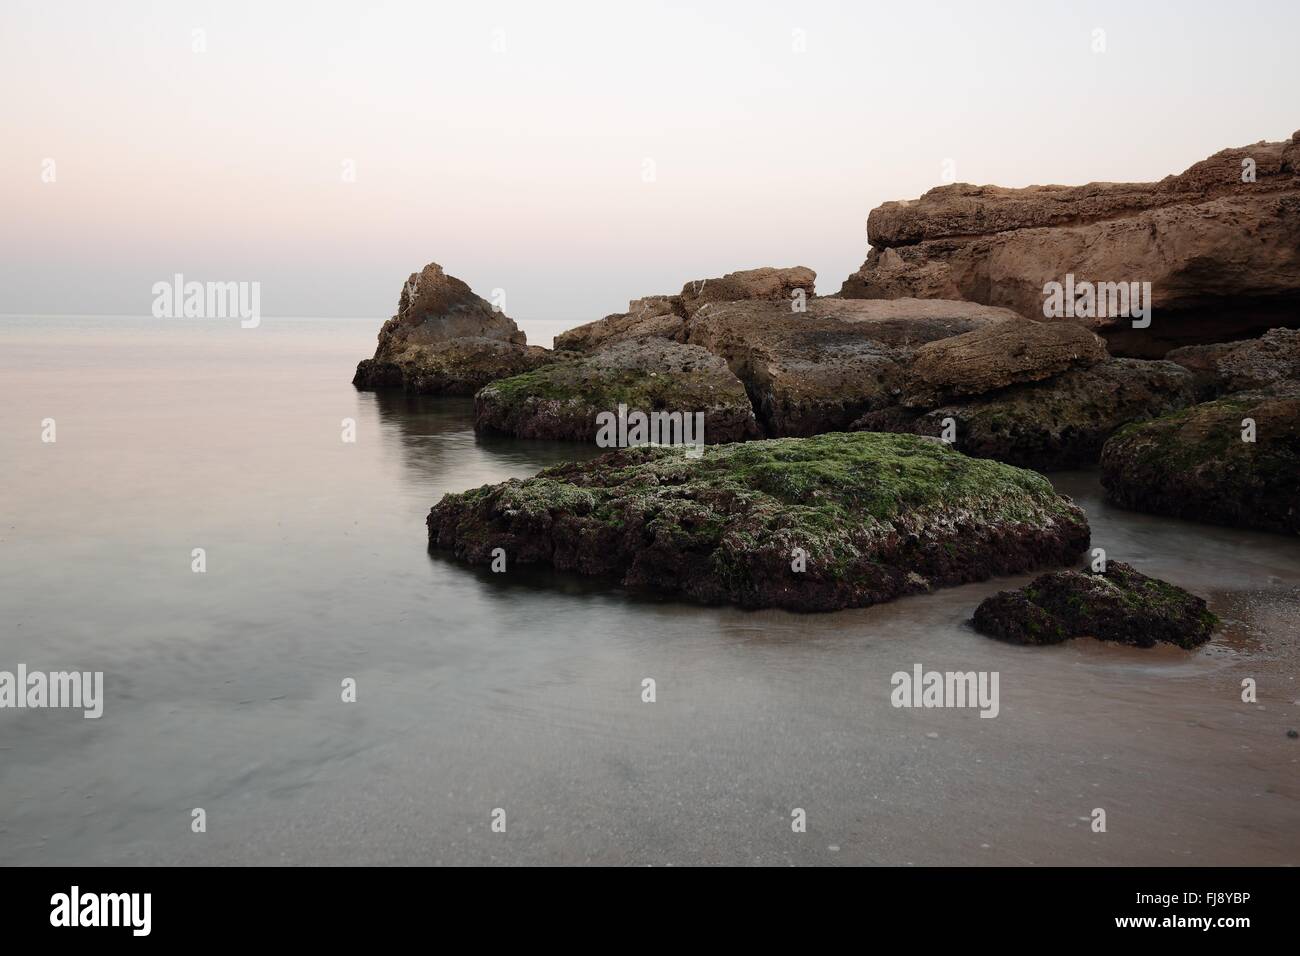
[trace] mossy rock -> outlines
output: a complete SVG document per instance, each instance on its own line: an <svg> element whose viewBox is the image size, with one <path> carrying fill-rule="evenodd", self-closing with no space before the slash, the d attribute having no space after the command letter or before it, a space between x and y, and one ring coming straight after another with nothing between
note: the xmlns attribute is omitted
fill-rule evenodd
<svg viewBox="0 0 1300 956"><path fill-rule="evenodd" d="M947 418L956 422L956 447L967 454L1045 471L1096 466L1106 439L1127 423L1156 416L1190 405L1195 398L1191 373L1172 362L1112 358L1089 367L1072 369L1047 381L1016 385L968 401L951 404L919 415L897 407L867 414L853 425L854 429L906 432L942 436Z"/></svg>
<svg viewBox="0 0 1300 956"><path fill-rule="evenodd" d="M704 441L712 443L731 442L757 436L757 424L744 387L721 359L700 348L654 337L621 341L591 354L545 366L528 373L493 382L475 395L475 427L522 437L594 441L598 433L598 417L603 412L617 413L621 404L630 412L704 413Z"/></svg>
<svg viewBox="0 0 1300 956"><path fill-rule="evenodd" d="M697 459L676 448L636 448L611 453L587 462L550 468L531 479L510 481L444 497L428 514L429 545L475 564L489 564L500 547L511 564L543 564L704 602L818 611L873 604L908 594L1072 561L1089 545L1089 529L1083 512L1038 474L990 461L969 458L933 440L907 435L832 433L818 436L711 446ZM802 552L805 570L795 570Z"/></svg>
<svg viewBox="0 0 1300 956"><path fill-rule="evenodd" d="M1041 645L1057 643L1083 635L1144 648L1167 642L1189 650L1208 640L1218 622L1204 600L1176 586L1145 575L1123 562L1109 562L1104 572L1096 574L1064 570L1043 575L1021 590L999 592L979 604L972 622L981 633L1017 644Z"/></svg>
<svg viewBox="0 0 1300 956"><path fill-rule="evenodd" d="M1102 456L1102 483L1111 502L1129 509L1217 524L1295 534L1300 533L1300 388L1293 387L1236 394L1120 430L1106 443ZM1255 441L1243 441L1243 420L1254 420Z"/></svg>

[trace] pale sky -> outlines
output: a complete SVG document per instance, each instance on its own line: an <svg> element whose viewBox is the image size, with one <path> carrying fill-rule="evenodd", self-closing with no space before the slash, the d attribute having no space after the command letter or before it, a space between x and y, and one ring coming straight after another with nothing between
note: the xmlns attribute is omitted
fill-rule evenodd
<svg viewBox="0 0 1300 956"><path fill-rule="evenodd" d="M941 182L947 159L960 181L1009 185L1159 179L1225 147L1285 138L1300 126L1295 43L1300 34L1300 2L1274 2L848 2L586 3L488 2L76 2L5 0L0 9L0 313L149 314L154 283L182 272L189 281L260 281L265 315L389 316L406 275L435 260L487 297L501 287L512 318L581 323L624 308L631 297L678 290L686 280L765 265L813 267L822 293L833 293L866 256L866 214L883 200L913 198ZM1104 30L1105 52L1093 52L1096 29Z"/></svg>

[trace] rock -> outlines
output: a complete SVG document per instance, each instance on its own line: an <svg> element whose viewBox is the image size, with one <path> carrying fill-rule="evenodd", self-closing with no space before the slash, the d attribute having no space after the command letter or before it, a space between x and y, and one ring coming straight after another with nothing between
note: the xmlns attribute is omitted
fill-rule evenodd
<svg viewBox="0 0 1300 956"><path fill-rule="evenodd" d="M589 351L621 341L652 336L674 339L681 335L686 313L679 296L650 296L630 302L628 313L610 315L600 320L568 330L555 337L554 344L556 350Z"/></svg>
<svg viewBox="0 0 1300 956"><path fill-rule="evenodd" d="M353 382L358 388L369 390L400 388L420 394L472 395L485 385L497 379L517 375L537 368L553 360L553 354L544 348L518 345L505 341L481 338L461 338L428 345L415 345L404 348L392 360L368 359L359 363Z"/></svg>
<svg viewBox="0 0 1300 956"><path fill-rule="evenodd" d="M1280 328L1268 331L1260 338L1239 343L1218 360L1218 371L1223 380L1223 388L1230 392L1266 389L1287 383L1300 383L1300 331Z"/></svg>
<svg viewBox="0 0 1300 956"><path fill-rule="evenodd" d="M806 301L814 298L815 272L805 267L776 269L767 267L731 273L720 278L696 280L685 284L680 295L646 297L632 301L626 313L615 314L562 333L554 341L556 350L590 351L618 341L649 336L655 336L684 341L685 320L710 303L748 300L793 303L796 290L803 289Z"/></svg>
<svg viewBox="0 0 1300 956"><path fill-rule="evenodd" d="M530 438L595 441L598 429L597 416L604 411L617 412L620 403L630 411L704 412L704 440L711 443L730 442L756 437L759 431L744 387L722 360L699 347L672 342L662 338L619 341L593 353L550 364L526 374L493 382L476 394L475 427Z"/></svg>
<svg viewBox="0 0 1300 956"><path fill-rule="evenodd" d="M1015 643L1033 645L1056 644L1073 637L1085 636L1147 648L1163 641L1189 650L1207 641L1219 620L1208 610L1205 601L1174 585L1143 575L1125 563L1110 561L1102 574L1068 570L1044 574L1020 590L1001 592L984 600L975 611L973 624L980 633Z"/></svg>
<svg viewBox="0 0 1300 956"><path fill-rule="evenodd" d="M927 343L917 349L909 366L903 404L911 407L928 408L958 398L984 394L1018 383L1044 380L1071 368L1093 365L1107 358L1104 341L1093 333L1074 325L1031 321L1017 317L959 335Z"/></svg>
<svg viewBox="0 0 1300 956"><path fill-rule="evenodd" d="M1269 390L1239 393L1119 430L1106 444L1101 457L1102 482L1111 503L1134 510L1217 524L1295 534L1300 530L1300 386L1288 385ZM1244 418L1255 422L1255 442L1242 441Z"/></svg>
<svg viewBox="0 0 1300 956"><path fill-rule="evenodd" d="M706 304L739 301L770 301L783 302L789 307L798 292L802 291L805 301L814 297L816 273L808 267L778 268L767 267L730 273L719 279L705 279L688 282L681 291L680 297L687 319Z"/></svg>
<svg viewBox="0 0 1300 956"><path fill-rule="evenodd" d="M430 344L458 338L482 338L503 340L522 345L526 343L526 336L509 317L472 292L466 283L445 273L438 263L430 263L420 272L409 277L401 292L396 320L398 325L390 334L390 344L399 349L406 345Z"/></svg>
<svg viewBox="0 0 1300 956"><path fill-rule="evenodd" d="M866 414L852 424L852 430L903 432L943 437L946 418L956 423L956 448L967 454L1040 470L1054 470L1094 466L1108 437L1125 424L1183 408L1195 400L1192 374L1172 362L1131 359L1110 359L1088 367L1072 369L1048 381L1017 385L967 401L945 405L921 414L904 408L885 409Z"/></svg>
<svg viewBox="0 0 1300 956"><path fill-rule="evenodd" d="M1223 376L1219 371L1219 361L1228 353L1239 346L1240 342L1224 342L1200 345L1183 346L1169 351L1165 356L1165 360L1174 362L1185 368L1192 374L1194 387L1198 400L1207 400L1222 393L1226 384Z"/></svg>
<svg viewBox="0 0 1300 956"><path fill-rule="evenodd" d="M1090 544L1085 514L1038 474L966 457L941 445L911 436L837 433L802 439L781 439L711 446L696 460L675 449L641 447L613 452L590 461L549 468L530 479L510 481L444 497L428 514L429 544L476 565L491 563L495 548L504 549L508 567L540 563L704 602L817 611L873 604L907 594L1073 560Z"/></svg>
<svg viewBox="0 0 1300 956"><path fill-rule="evenodd" d="M1257 339L1184 347L1170 351L1165 358L1188 368L1196 378L1199 393L1208 398L1223 394L1271 387L1288 382L1300 382L1300 331L1279 328L1270 330Z"/></svg>
<svg viewBox="0 0 1300 956"><path fill-rule="evenodd" d="M470 395L495 378L526 372L552 359L548 350L526 346L526 336L510 318L473 293L463 281L447 275L437 263L430 263L419 273L410 276L402 289L397 314L382 326L374 358L360 362L352 384L363 389L401 388L420 393Z"/></svg>
<svg viewBox="0 0 1300 956"><path fill-rule="evenodd" d="M1137 329L1126 316L1070 319L1106 336L1112 354L1156 358L1176 346L1227 340L1300 321L1300 138L1227 150L1157 183L1092 183L1081 187L1033 186L1021 189L955 184L932 189L916 201L886 203L871 212L867 226L872 249L863 267L845 282L840 295L857 298L931 297L956 298L1011 308L1027 318L1044 319L1044 285L1072 275L1080 282L1151 282L1153 315L1150 328ZM1254 162L1255 181L1242 182L1243 160Z"/></svg>
<svg viewBox="0 0 1300 956"><path fill-rule="evenodd" d="M1015 314L968 303L927 300L846 300L826 298L808 301L806 312L791 313L789 304L759 301L716 303L701 308L685 325L686 340L724 358L746 387L762 427L769 436L803 436L844 429L865 412L897 403L907 362L918 346L1010 318Z"/></svg>

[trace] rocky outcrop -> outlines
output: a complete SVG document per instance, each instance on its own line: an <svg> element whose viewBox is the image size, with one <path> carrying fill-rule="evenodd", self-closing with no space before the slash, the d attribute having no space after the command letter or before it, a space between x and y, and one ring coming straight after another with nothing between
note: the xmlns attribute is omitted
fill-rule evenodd
<svg viewBox="0 0 1300 956"><path fill-rule="evenodd" d="M1260 338L1240 343L1225 353L1217 362L1217 370L1222 380L1221 388L1227 392L1269 389L1289 383L1300 383L1300 331L1280 328L1269 331Z"/></svg>
<svg viewBox="0 0 1300 956"><path fill-rule="evenodd" d="M1300 382L1279 384L1269 390L1238 393L1123 429L1106 442L1101 458L1102 482L1110 501L1125 508L1199 521L1294 534L1300 533L1300 390ZM1246 420L1253 422L1253 436Z"/></svg>
<svg viewBox="0 0 1300 956"><path fill-rule="evenodd" d="M815 296L815 271L802 266L781 269L768 267L731 273L719 278L694 280L685 284L680 294L651 296L631 301L627 313L614 314L560 334L554 343L557 350L590 351L615 342L653 335L683 341L686 320L711 303L742 301L786 302L788 311L801 293L804 302Z"/></svg>
<svg viewBox="0 0 1300 956"><path fill-rule="evenodd" d="M1269 331L1257 339L1185 347L1173 350L1165 357L1189 369L1196 378L1200 388L1211 396L1257 389L1270 389L1289 382L1300 382L1300 331L1278 328Z"/></svg>
<svg viewBox="0 0 1300 956"><path fill-rule="evenodd" d="M363 389L400 388L419 393L469 395L495 379L528 371L552 359L549 350L526 346L526 336L509 317L473 293L463 281L447 275L437 263L430 263L419 273L411 274L401 292L397 314L382 326L374 358L360 362L352 384Z"/></svg>
<svg viewBox="0 0 1300 956"><path fill-rule="evenodd" d="M490 564L498 547L505 553L506 568L537 563L706 602L817 611L873 604L907 594L1073 560L1089 545L1089 531L1083 512L1034 473L960 455L939 443L913 436L839 433L804 439L785 439L712 446L697 460L676 449L638 448L610 453L592 461L549 468L532 479L510 481L444 497L428 514L429 544L473 564Z"/></svg>
<svg viewBox="0 0 1300 956"><path fill-rule="evenodd" d="M734 442L758 436L758 430L745 389L722 359L698 347L653 337L617 342L598 351L550 364L529 373L497 381L479 391L475 400L475 427L523 437L595 441L598 433L598 415L620 409L704 415L703 441L711 443Z"/></svg>
<svg viewBox="0 0 1300 956"><path fill-rule="evenodd" d="M686 315L680 296L649 296L629 302L629 310L625 313L614 314L561 333L554 338L555 350L586 352L622 341L654 336L676 340L681 334Z"/></svg>
<svg viewBox="0 0 1300 956"><path fill-rule="evenodd" d="M978 632L1014 643L1034 645L1055 644L1073 637L1090 636L1102 640L1144 647L1166 642L1189 650L1208 640L1218 622L1203 600L1176 586L1142 574L1127 564L1109 561L1103 573L1061 571L1044 574L1020 590L999 592L983 601L974 613L973 624Z"/></svg>
<svg viewBox="0 0 1300 956"><path fill-rule="evenodd" d="M722 357L745 386L762 427L771 436L804 436L845 429L863 413L898 403L907 365L918 346L1016 317L1013 313L969 303L913 300L875 301L827 298L808 301L805 312L792 312L789 303L756 301L714 303L701 308L684 325L684 339Z"/></svg>
<svg viewBox="0 0 1300 956"><path fill-rule="evenodd" d="M853 430L904 432L943 438L950 419L955 432L955 447L967 454L1040 470L1055 470L1096 465L1106 439L1127 423L1157 416L1190 405L1195 399L1192 373L1172 362L1131 359L1109 359L1090 366L1074 368L1046 381L1012 386L985 395L921 412L900 406L873 411L854 422Z"/></svg>
<svg viewBox="0 0 1300 956"><path fill-rule="evenodd" d="M1086 330L1072 325L1030 321L1018 317L955 336L928 343L917 349L909 365L903 404L910 407L929 408L959 398L983 394L1016 384L1043 380L1075 367L1094 365L1108 357L1103 339Z"/></svg>
<svg viewBox="0 0 1300 956"><path fill-rule="evenodd" d="M1136 328L1128 317L1111 315L1070 319L1106 336L1113 354L1156 358L1178 345L1222 341L1300 322L1300 135L1286 141L1225 150L1157 183L1094 183L1079 187L1035 186L1019 189L958 184L932 189L916 201L886 203L871 212L867 228L872 249L864 266L844 283L841 295L856 298L934 297L955 298L1010 308L1029 318L1044 319L1044 286L1072 275L1080 282L1150 282L1152 313L1150 327Z"/></svg>
<svg viewBox="0 0 1300 956"><path fill-rule="evenodd" d="M731 273L719 279L706 279L689 282L683 287L680 297L685 314L688 319L707 304L746 301L784 302L788 309L801 292L804 300L814 298L816 273L808 267L800 267L776 269L768 267Z"/></svg>
<svg viewBox="0 0 1300 956"><path fill-rule="evenodd" d="M363 390L401 388L414 393L470 396L490 382L537 368L552 360L552 353L543 348L524 346L492 339L467 338L403 349L393 360L366 359L359 364L352 384Z"/></svg>

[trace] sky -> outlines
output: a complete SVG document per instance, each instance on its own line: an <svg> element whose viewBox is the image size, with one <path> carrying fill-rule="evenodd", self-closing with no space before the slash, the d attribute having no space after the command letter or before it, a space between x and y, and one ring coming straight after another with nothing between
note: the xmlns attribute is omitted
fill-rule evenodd
<svg viewBox="0 0 1300 956"><path fill-rule="evenodd" d="M806 265L818 271L817 292L830 294L866 258L866 214L883 201L915 197L946 180L1007 185L1156 180L1226 147L1286 138L1300 126L1295 52L1300 3L1133 2L649 2L204 2L3 1L0 11L0 314L148 314L159 280L260 282L264 315L384 318L393 313L406 275L435 260L487 298L499 288L512 318L577 324L625 309L629 298L678 291L686 281L752 267Z"/></svg>

